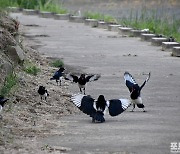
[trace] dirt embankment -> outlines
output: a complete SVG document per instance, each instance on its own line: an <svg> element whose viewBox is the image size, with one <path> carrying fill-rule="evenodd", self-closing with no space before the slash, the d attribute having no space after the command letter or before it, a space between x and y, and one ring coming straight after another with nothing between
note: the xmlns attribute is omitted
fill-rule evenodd
<svg viewBox="0 0 180 154"><path fill-rule="evenodd" d="M5 105L1 114L2 118L0 121L0 153L45 153L51 151L63 151L67 150L60 147L52 148L54 147L45 147L38 142L38 137L48 136L50 134L58 135L59 132L53 130L59 123L57 121L60 116L68 115L78 110L69 102L68 84L70 83L64 81L61 86L57 86L55 82L49 80L52 75L57 69L57 68L50 67L49 63L53 60L48 60L40 56L37 51L28 46L30 40L22 37L22 25L17 21L11 18L7 15L1 13L0 20L0 67L1 65L0 74L0 87L2 88L4 84L6 76L11 72L15 72L17 79L17 84L10 92L7 96L9 100ZM23 71L24 66L23 65L26 61L30 62L34 64L41 69L37 76L29 75ZM23 53L24 57L23 62L19 63L19 58L18 61L14 60L19 57L17 54L15 59L13 59L15 53L7 52L9 46L18 46L23 49ZM39 96L37 92L39 85L43 85L48 89L49 95L47 101L41 101ZM31 39L31 44L33 43Z"/></svg>

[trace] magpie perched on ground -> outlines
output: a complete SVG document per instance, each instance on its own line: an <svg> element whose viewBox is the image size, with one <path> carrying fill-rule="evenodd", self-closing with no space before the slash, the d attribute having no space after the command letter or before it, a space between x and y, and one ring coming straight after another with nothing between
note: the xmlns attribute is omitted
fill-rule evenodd
<svg viewBox="0 0 180 154"><path fill-rule="evenodd" d="M1 112L4 106L4 104L10 99L5 98L2 96L0 96L0 112Z"/></svg>
<svg viewBox="0 0 180 154"><path fill-rule="evenodd" d="M46 99L47 101L47 96L49 96L47 89L43 86L39 86L38 92L41 98L42 101L44 96L45 101Z"/></svg>
<svg viewBox="0 0 180 154"><path fill-rule="evenodd" d="M71 98L72 101L74 105L78 107L82 112L92 117L92 122L95 123L93 122L101 123L105 122L104 114L106 109L108 108L110 116L116 116L120 114L126 110L129 106L131 102L127 99L113 99L106 101L103 95L99 95L98 99L96 100L89 95L78 94L74 94Z"/></svg>
<svg viewBox="0 0 180 154"><path fill-rule="evenodd" d="M65 67L64 69L64 67L60 67L58 71L55 72L52 78L49 79L52 80L56 80L57 85L58 85L58 81L60 86L61 86L61 81L64 74Z"/></svg>
<svg viewBox="0 0 180 154"><path fill-rule="evenodd" d="M79 88L81 93L82 93L82 88L84 92L85 95L85 86L87 82L95 81L99 79L100 77L100 75L99 74L89 75L86 76L85 74L81 74L80 77L79 77L75 75L69 74L64 78L67 80L74 81L72 82L78 83Z"/></svg>
<svg viewBox="0 0 180 154"><path fill-rule="evenodd" d="M142 89L148 81L150 79L151 73L149 72L148 76L144 82L141 86L138 85L133 77L129 72L125 72L124 74L124 78L126 85L128 88L130 92L130 97L132 101L133 106L132 113L134 110L136 104L138 108L142 108L145 113L144 107L145 107L143 103L142 104L141 92Z"/></svg>

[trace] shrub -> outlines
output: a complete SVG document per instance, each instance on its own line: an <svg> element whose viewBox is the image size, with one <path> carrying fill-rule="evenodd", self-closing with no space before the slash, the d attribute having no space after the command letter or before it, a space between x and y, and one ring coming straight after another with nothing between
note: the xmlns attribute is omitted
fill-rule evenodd
<svg viewBox="0 0 180 154"><path fill-rule="evenodd" d="M60 67L63 67L64 66L64 62L62 60L58 59L59 60L56 60L49 64L53 67L58 67L56 68Z"/></svg>

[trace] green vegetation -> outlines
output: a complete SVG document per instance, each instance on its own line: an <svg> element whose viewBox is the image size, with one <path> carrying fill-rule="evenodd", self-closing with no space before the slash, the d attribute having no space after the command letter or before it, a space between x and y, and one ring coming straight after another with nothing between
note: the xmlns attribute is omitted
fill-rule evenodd
<svg viewBox="0 0 180 154"><path fill-rule="evenodd" d="M62 6L51 3L47 5L44 5L40 4L40 10L43 11L51 12L59 14L64 14L68 13L67 9L63 8Z"/></svg>
<svg viewBox="0 0 180 154"><path fill-rule="evenodd" d="M25 62L24 66L25 65L24 67L24 71L29 74L36 76L38 73L39 71L40 73L40 68L39 68L35 65L29 62Z"/></svg>
<svg viewBox="0 0 180 154"><path fill-rule="evenodd" d="M58 67L63 67L64 65L63 61L61 59L57 59L59 60L56 60L51 63L50 62L50 66L60 68Z"/></svg>
<svg viewBox="0 0 180 154"><path fill-rule="evenodd" d="M30 9L38 9L41 3L41 5L45 5L48 1L49 3L49 0L0 0L0 6L1 8L5 8L9 6L16 6L21 8Z"/></svg>
<svg viewBox="0 0 180 154"><path fill-rule="evenodd" d="M15 6L20 8L29 9L34 9L38 10L51 12L60 14L64 14L68 12L67 9L66 9L61 6L54 3L53 4L53 0L7 0L3 1L5 0L0 0L0 8L5 8L9 6Z"/></svg>
<svg viewBox="0 0 180 154"><path fill-rule="evenodd" d="M17 79L16 74L12 73L13 74L8 75L5 80L4 84L0 91L0 95L5 96L7 96L10 92L13 87L17 84Z"/></svg>
<svg viewBox="0 0 180 154"><path fill-rule="evenodd" d="M113 17L109 15L104 15L100 13L85 12L84 15L86 18L95 19L104 21L110 23L117 23L116 19Z"/></svg>
<svg viewBox="0 0 180 154"><path fill-rule="evenodd" d="M8 6L16 6L17 3L13 0L0 0L0 9L6 8Z"/></svg>
<svg viewBox="0 0 180 154"><path fill-rule="evenodd" d="M137 11L133 17L134 12L133 14L132 10L129 18L125 18L120 21L120 24L123 25L129 26L133 28L140 29L148 29L153 33L158 34L162 34L168 37L172 36L173 37L178 41L180 42L180 33L178 30L180 26L180 20L175 19L175 17L171 18L168 16L158 17L157 12L153 11L151 12L146 10L142 10L144 11L141 11L141 15L139 17Z"/></svg>

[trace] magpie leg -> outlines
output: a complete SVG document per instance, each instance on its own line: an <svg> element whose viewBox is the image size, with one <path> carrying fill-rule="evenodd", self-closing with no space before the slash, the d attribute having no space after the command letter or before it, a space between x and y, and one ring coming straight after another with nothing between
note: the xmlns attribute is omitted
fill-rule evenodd
<svg viewBox="0 0 180 154"><path fill-rule="evenodd" d="M61 80L59 80L60 85L61 87Z"/></svg>
<svg viewBox="0 0 180 154"><path fill-rule="evenodd" d="M41 97L41 102L42 100L42 95Z"/></svg>
<svg viewBox="0 0 180 154"><path fill-rule="evenodd" d="M85 87L83 88L84 92L84 96L85 94Z"/></svg>
<svg viewBox="0 0 180 154"><path fill-rule="evenodd" d="M145 112L147 111L143 108L142 107L144 113Z"/></svg>
<svg viewBox="0 0 180 154"><path fill-rule="evenodd" d="M58 80L56 80L57 85L58 87Z"/></svg>
<svg viewBox="0 0 180 154"><path fill-rule="evenodd" d="M82 92L81 88L79 88L81 93L82 93Z"/></svg>
<svg viewBox="0 0 180 154"><path fill-rule="evenodd" d="M0 120L3 120L3 118L1 114L0 116Z"/></svg>
<svg viewBox="0 0 180 154"><path fill-rule="evenodd" d="M135 106L135 104L133 104L133 110L132 108L131 112L134 112Z"/></svg>

